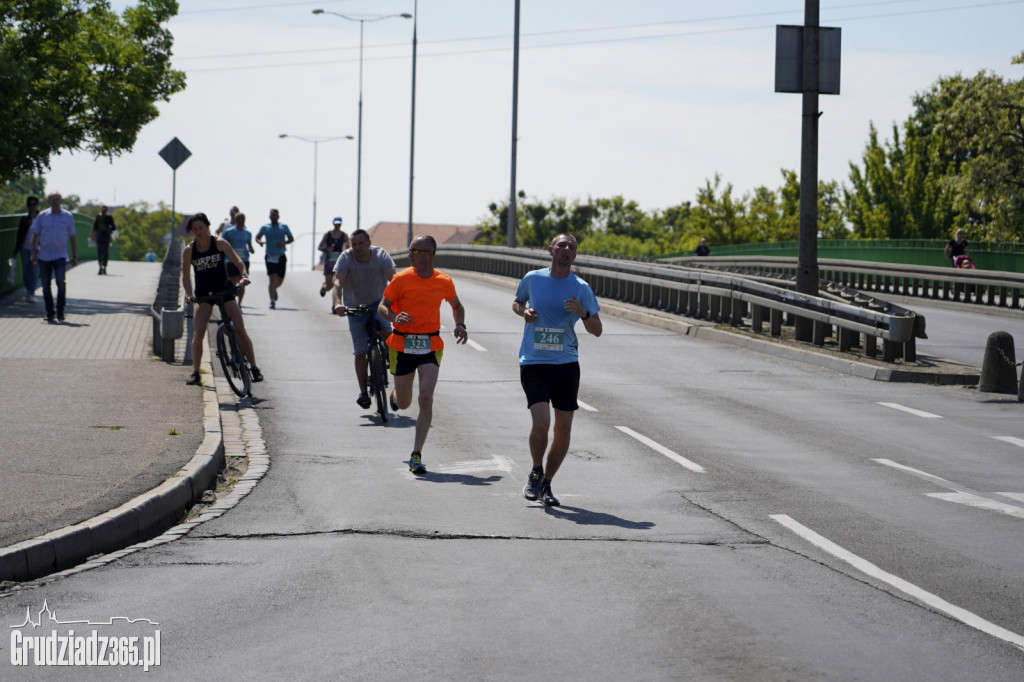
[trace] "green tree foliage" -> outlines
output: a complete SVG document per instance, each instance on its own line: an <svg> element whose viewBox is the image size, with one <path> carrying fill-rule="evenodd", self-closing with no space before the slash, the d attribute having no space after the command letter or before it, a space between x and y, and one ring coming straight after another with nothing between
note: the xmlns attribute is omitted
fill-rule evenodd
<svg viewBox="0 0 1024 682"><path fill-rule="evenodd" d="M26 174L16 176L0 188L0 215L22 214L27 212L26 199L30 196L37 196L40 200L41 208L45 207L45 182L41 176Z"/></svg>
<svg viewBox="0 0 1024 682"><path fill-rule="evenodd" d="M976 238L997 241L1024 241L1024 79L1010 82L990 72L981 72L972 78L956 77L941 79L938 86L946 95L950 105L939 110L935 118L935 133L940 141L942 152L958 164L958 172L947 180L952 193L954 207L970 227L969 232ZM1024 51L1012 61L1016 64L1024 64Z"/></svg>
<svg viewBox="0 0 1024 682"><path fill-rule="evenodd" d="M4 135L0 137L0 181L9 181L21 174L35 174L48 168L51 156L63 150L81 150L110 158L131 150L140 129L159 114L155 102L184 89L185 74L170 67L172 33L161 25L177 14L176 0L141 0L118 16L105 0L8 0L0 3L0 98L4 103Z"/></svg>
<svg viewBox="0 0 1024 682"><path fill-rule="evenodd" d="M153 210L147 202L138 202L116 210L113 215L118 233L117 243L123 260L141 261L151 248L158 254L164 253L166 240L172 228L172 213L169 206L161 202L157 210ZM179 224L183 219L183 215L175 214L173 224Z"/></svg>

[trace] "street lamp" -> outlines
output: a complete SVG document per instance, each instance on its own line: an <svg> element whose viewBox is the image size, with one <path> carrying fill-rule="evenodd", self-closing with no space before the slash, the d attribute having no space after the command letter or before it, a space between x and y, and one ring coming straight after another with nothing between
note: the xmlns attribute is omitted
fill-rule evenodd
<svg viewBox="0 0 1024 682"><path fill-rule="evenodd" d="M409 19L413 17L410 13L379 15L348 15L322 9L315 9L311 12L316 15L325 14L330 14L351 21L357 21L360 25L359 78L358 128L357 173L357 200L356 229L360 229L361 223L361 158L362 140L363 88L363 46L364 24L368 21L378 21L390 18L402 18Z"/></svg>
<svg viewBox="0 0 1024 682"><path fill-rule="evenodd" d="M315 269L315 259L316 245L315 238L317 222L316 223L317 207L317 181L318 159L318 147L321 142L328 142L340 139L345 139L352 140L354 136L348 135L344 136L328 137L318 136L320 137L293 135L282 133L278 138L292 138L307 142L313 143L314 147L313 180L312 238L311 253L311 269Z"/></svg>

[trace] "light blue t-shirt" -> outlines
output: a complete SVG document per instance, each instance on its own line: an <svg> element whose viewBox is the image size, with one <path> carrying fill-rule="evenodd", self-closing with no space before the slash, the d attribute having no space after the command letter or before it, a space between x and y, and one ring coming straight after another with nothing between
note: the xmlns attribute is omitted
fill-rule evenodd
<svg viewBox="0 0 1024 682"><path fill-rule="evenodd" d="M56 214L49 210L38 213L30 228L30 235L39 235L37 250L37 259L41 261L50 261L68 258L67 241L76 236L74 218L70 212L62 208ZM26 240L27 245L32 243Z"/></svg>
<svg viewBox="0 0 1024 682"><path fill-rule="evenodd" d="M287 224L279 223L275 226L268 223L261 227L256 237L265 236L266 259L276 263L286 252L286 246L277 246L278 242L286 241L285 236L292 236Z"/></svg>
<svg viewBox="0 0 1024 682"><path fill-rule="evenodd" d="M252 237L251 233L245 228L240 229L236 226L225 228L221 235L232 247L239 256L243 262L248 263L250 254L249 247L251 243Z"/></svg>
<svg viewBox="0 0 1024 682"><path fill-rule="evenodd" d="M534 308L538 314L537 320L525 324L519 356L519 365L542 364L566 364L578 361L578 339L573 326L582 318L564 309L564 302L575 295L587 312L592 315L600 311L595 295L587 283L571 272L566 278L553 278L548 268L529 272L520 282L515 299L527 307Z"/></svg>

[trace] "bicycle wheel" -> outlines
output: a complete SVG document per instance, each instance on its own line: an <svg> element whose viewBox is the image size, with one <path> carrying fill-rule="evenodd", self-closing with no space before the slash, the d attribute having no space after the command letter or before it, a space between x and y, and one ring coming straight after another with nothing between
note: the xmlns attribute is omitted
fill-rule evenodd
<svg viewBox="0 0 1024 682"><path fill-rule="evenodd" d="M237 339L226 323L219 326L217 334L217 352L224 375L234 393L240 397L244 397L249 394L251 387L251 378L247 366L238 346Z"/></svg>
<svg viewBox="0 0 1024 682"><path fill-rule="evenodd" d="M368 355L369 385L375 399L378 413L384 423L388 421L388 399L386 394L388 384L386 366L380 342L371 342Z"/></svg>

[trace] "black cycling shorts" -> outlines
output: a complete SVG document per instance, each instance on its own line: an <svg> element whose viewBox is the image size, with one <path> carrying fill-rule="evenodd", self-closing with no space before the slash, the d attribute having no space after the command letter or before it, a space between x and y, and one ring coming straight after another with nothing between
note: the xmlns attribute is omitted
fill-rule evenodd
<svg viewBox="0 0 1024 682"><path fill-rule="evenodd" d="M443 352L442 350L428 352L423 354L411 354L399 351L389 347L389 369L392 375L399 376L409 374L415 371L417 367L426 364L431 364L440 365Z"/></svg>

